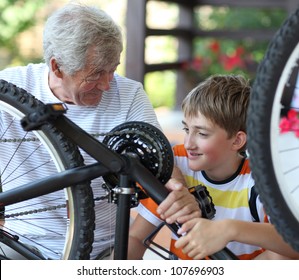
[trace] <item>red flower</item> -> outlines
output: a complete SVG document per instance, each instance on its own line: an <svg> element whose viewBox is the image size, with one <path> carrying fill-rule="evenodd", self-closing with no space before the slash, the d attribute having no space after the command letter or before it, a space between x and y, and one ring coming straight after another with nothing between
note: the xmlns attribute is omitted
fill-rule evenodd
<svg viewBox="0 0 299 280"><path fill-rule="evenodd" d="M235 52L238 57L239 55L239 57L243 55L245 53L244 48L240 46L241 47L237 47Z"/></svg>
<svg viewBox="0 0 299 280"><path fill-rule="evenodd" d="M202 69L203 62L203 58L198 56L194 58L192 62L192 69L198 71Z"/></svg>
<svg viewBox="0 0 299 280"><path fill-rule="evenodd" d="M251 70L248 68L253 66L253 59L248 52L247 54L243 46L236 46L231 52L227 53L223 52L223 47L219 41L215 40L210 40L207 45L201 45L200 51L193 59L182 64L181 68L185 71L188 81L195 85L199 82L203 80L211 75L216 74L223 74L228 72L233 73L239 73L241 70L245 72Z"/></svg>
<svg viewBox="0 0 299 280"><path fill-rule="evenodd" d="M211 46L209 46L211 50L213 53L218 54L220 51L220 45L218 41L214 41L209 45Z"/></svg>
<svg viewBox="0 0 299 280"><path fill-rule="evenodd" d="M233 54L229 56L227 55L223 57L223 66L226 71L230 71L238 67L241 68L245 67L244 66L244 62L243 61L237 52L234 52Z"/></svg>

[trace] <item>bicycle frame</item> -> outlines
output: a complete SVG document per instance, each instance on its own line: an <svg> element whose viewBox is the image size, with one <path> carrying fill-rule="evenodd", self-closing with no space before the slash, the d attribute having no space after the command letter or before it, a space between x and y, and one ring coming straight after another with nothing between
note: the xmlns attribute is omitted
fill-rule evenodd
<svg viewBox="0 0 299 280"><path fill-rule="evenodd" d="M97 140L65 116L63 114L67 111L62 108L63 104L48 104L38 112L32 113L21 120L23 128L28 131L38 129L42 126L50 122L67 137L97 161L96 163L84 166L69 169L34 182L26 184L15 189L0 194L0 207L1 207L54 192L59 190L109 174L119 174L119 184L117 187L117 195L118 193L116 218L121 223L116 223L114 257L115 260L123 260L127 259L131 201L131 196L136 191L132 187L132 182L137 182L142 186L150 198L152 198L158 205L166 198L169 192L165 187L134 155L126 154L120 154L110 149L104 144ZM40 255L32 253L22 244L18 242L11 246L11 241L16 241L13 236L7 236L4 232L0 232L0 241L19 251L28 255L32 259L44 259ZM238 259L229 249L225 248L209 257L212 259ZM166 225L177 235L179 225L175 223Z"/></svg>
<svg viewBox="0 0 299 280"><path fill-rule="evenodd" d="M92 164L67 170L34 182L26 184L16 189L4 193L0 193L0 206L5 206L60 190L69 186L84 182L112 173L116 173L120 175L118 190L119 197L117 203L117 219L123 222L116 224L115 235L115 240L114 259L127 259L127 249L131 196L133 191L130 182L134 181L139 183L153 200L159 204L166 198L168 191L160 181L135 158L127 155L121 155L107 148L105 145L94 138L74 123L64 115L60 115L51 122L76 144L97 161L97 163Z"/></svg>

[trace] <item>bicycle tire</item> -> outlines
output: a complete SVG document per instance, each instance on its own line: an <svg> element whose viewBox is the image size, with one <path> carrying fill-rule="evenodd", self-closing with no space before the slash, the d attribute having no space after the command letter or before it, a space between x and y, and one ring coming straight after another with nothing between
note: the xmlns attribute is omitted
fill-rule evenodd
<svg viewBox="0 0 299 280"><path fill-rule="evenodd" d="M60 192L66 196L61 197L61 203L66 207L60 207L60 201L56 201L56 193L37 198L46 204L41 206L37 205L31 206L35 199L5 207L5 212L0 214L8 216L4 221L3 229L17 236L21 242L28 243L40 252L47 259L89 259L92 247L94 224L95 219L93 194L89 183L69 187ZM30 171L34 172L34 176L43 176L43 172L51 170L56 173L63 170L83 165L83 159L76 145L66 139L66 137L51 124L43 125L40 130L32 132L23 132L25 136L13 134L14 139L8 138L11 127L6 127L3 119L10 119L14 126L20 126L20 119L26 114L36 111L43 103L26 91L0 79L0 112L1 146L13 144L18 148L17 152L10 151L10 147L6 146L7 156L4 160L14 166L10 174L2 164L1 173L1 184L3 192L12 187L12 181L24 183L21 176L23 164L13 163L13 155L24 153L27 166L34 164L34 158L30 161L32 155L42 157L46 155L52 157L46 165L46 157L45 164L38 166L31 166ZM57 233L54 228L59 225L64 228ZM53 240L52 245L46 248L49 240ZM18 212L21 216L13 216L13 211ZM1 114L11 115L2 119ZM27 211L29 211L29 215L21 215ZM41 144L46 148L41 151ZM13 183L16 188L18 183ZM44 207L49 207L46 212ZM49 200L55 198L55 202ZM25 142L23 137L27 137ZM38 148L38 153L34 151ZM18 234L18 230L23 231ZM54 168L51 162L55 164ZM10 132L15 133L15 130Z"/></svg>
<svg viewBox="0 0 299 280"><path fill-rule="evenodd" d="M282 116L283 110L290 110L284 105L283 101L286 96L286 87L290 81L291 75L298 65L299 51L298 39L299 25L299 9L288 17L276 33L270 43L266 52L263 60L258 69L253 85L251 99L249 106L247 122L248 134L248 149L250 157L251 167L256 184L257 189L266 211L277 230L283 237L295 250L299 251L299 240L298 236L299 220L298 178L299 176L298 163L299 139L295 136L294 132L282 133L279 126ZM293 150L287 149L292 146Z"/></svg>

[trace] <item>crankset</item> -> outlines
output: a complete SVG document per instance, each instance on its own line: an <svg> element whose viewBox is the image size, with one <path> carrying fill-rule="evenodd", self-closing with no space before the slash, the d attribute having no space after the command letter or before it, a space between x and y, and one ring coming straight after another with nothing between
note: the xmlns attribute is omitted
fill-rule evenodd
<svg viewBox="0 0 299 280"><path fill-rule="evenodd" d="M140 161L161 183L165 184L170 178L173 170L174 160L172 149L168 140L161 130L150 124L143 122L134 121L121 124L112 129L104 138L103 143L110 149L120 154L127 154L131 156L138 157ZM119 182L119 176L116 174L109 174L102 177L108 185L117 186Z"/></svg>

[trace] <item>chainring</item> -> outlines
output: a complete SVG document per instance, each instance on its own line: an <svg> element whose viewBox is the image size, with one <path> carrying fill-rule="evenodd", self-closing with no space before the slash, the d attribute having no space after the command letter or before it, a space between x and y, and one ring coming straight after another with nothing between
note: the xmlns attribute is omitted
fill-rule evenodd
<svg viewBox="0 0 299 280"><path fill-rule="evenodd" d="M138 157L140 161L161 183L165 184L170 178L173 170L174 160L172 148L168 140L161 130L148 123L136 121L128 122L119 125L114 128L104 137L103 142L108 148L120 154L130 154ZM106 183L112 186L118 185L119 181L119 176L116 174L109 174L102 177Z"/></svg>

